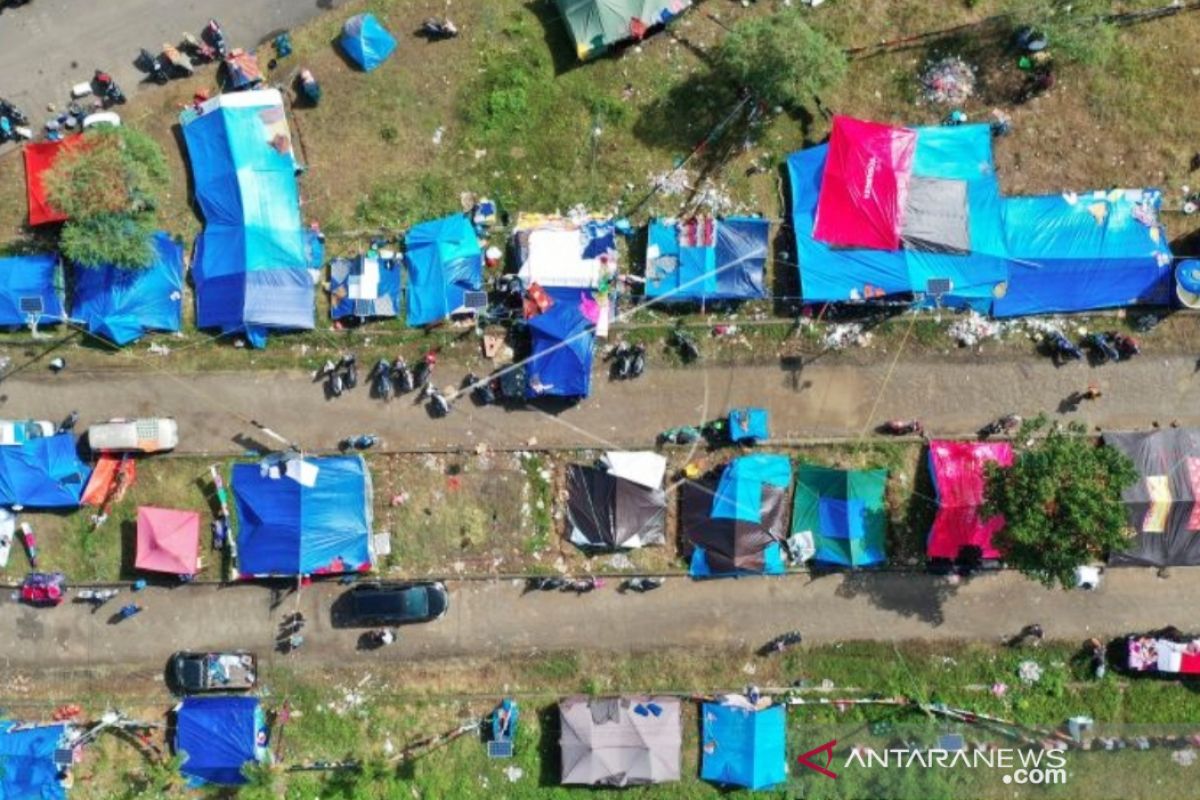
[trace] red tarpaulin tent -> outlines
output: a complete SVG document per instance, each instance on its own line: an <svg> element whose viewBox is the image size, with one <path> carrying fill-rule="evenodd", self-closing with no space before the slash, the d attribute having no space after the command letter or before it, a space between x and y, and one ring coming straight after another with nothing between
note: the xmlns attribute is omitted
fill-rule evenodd
<svg viewBox="0 0 1200 800"><path fill-rule="evenodd" d="M1004 517L980 518L979 509L983 502L986 482L986 464L995 462L1005 467L1013 465L1013 450L1008 442L959 442L934 440L930 444L929 460L938 507L927 544L928 558L955 560L964 555L963 548L978 548L982 559L1000 558L1000 552L993 546L992 535L1004 526Z"/></svg>
<svg viewBox="0 0 1200 800"><path fill-rule="evenodd" d="M74 147L81 141L80 137L75 136L56 142L49 141L25 144L24 153L26 170L29 224L34 226L67 220L66 216L51 206L47 197L43 179L44 174L52 167L61 153Z"/></svg>
<svg viewBox="0 0 1200 800"><path fill-rule="evenodd" d="M916 131L835 115L816 211L813 238L834 246L894 250L900 247L904 211L917 139Z"/></svg>
<svg viewBox="0 0 1200 800"><path fill-rule="evenodd" d="M137 569L180 575L194 575L198 567L199 527L199 516L197 512L143 506L138 508L137 527L137 549L135 565Z"/></svg>

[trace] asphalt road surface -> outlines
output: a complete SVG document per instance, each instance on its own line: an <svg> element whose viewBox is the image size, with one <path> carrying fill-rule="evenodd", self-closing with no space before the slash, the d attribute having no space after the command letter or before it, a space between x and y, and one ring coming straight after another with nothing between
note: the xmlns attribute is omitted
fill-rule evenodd
<svg viewBox="0 0 1200 800"><path fill-rule="evenodd" d="M675 647L726 645L757 647L782 632L800 630L809 644L859 640L1001 640L1033 621L1043 625L1048 638L1080 641L1172 624L1186 627L1200 601L1200 581L1158 577L1152 569L1110 569L1097 591L1045 589L1011 572L981 575L960 584L925 574L872 574L741 578L698 582L671 577L663 587L644 595L620 594L612 583L581 597L562 593L523 593L523 584L514 580L450 583L451 608L442 620L402 629L397 643L378 652L357 649L362 630L333 629L329 606L345 588L335 583L316 584L284 598L274 611L269 590L252 585L221 587L197 585L122 594L93 615L86 604L68 602L56 608L36 609L9 603L0 616L0 653L5 667L49 669L91 665L159 669L174 650L244 648L270 656L282 616L300 609L306 616L305 643L296 653L271 657L311 666L367 663L371 660L481 656L498 657L560 650L641 651ZM117 625L108 621L117 607L134 599L146 609Z"/></svg>
<svg viewBox="0 0 1200 800"><path fill-rule="evenodd" d="M268 34L297 25L326 10L337 7L343 0L147 0L33 0L25 6L0 10L0 95L24 109L36 126L45 120L47 103L63 108L69 100L72 85L89 80L96 69L108 70L129 95L137 90L142 76L132 65L140 47L156 53L164 42L177 44L186 30L197 35L210 18L218 19L234 47L254 47Z"/></svg>
<svg viewBox="0 0 1200 800"><path fill-rule="evenodd" d="M662 429L713 419L740 405L759 405L770 409L772 438L856 437L889 418L920 418L932 436L968 436L990 420L1010 412L1030 416L1042 411L1112 430L1146 429L1154 422L1200 427L1200 376L1191 357L1146 357L1094 369L1076 362L1057 370L1047 359L972 362L906 361L865 366L824 360L795 371L773 366L698 366L694 368L652 369L636 381L612 382L597 375L591 398L552 413L534 408L475 407L465 396L447 418L434 418L410 395L386 403L370 398L364 375L357 389L331 401L308 374L284 371L175 374L156 369L84 373L70 369L55 377L39 363L0 382L0 417L58 420L74 408L82 412L79 431L90 422L116 417L167 415L178 418L182 453L239 454L258 445L279 448L249 424L255 419L309 450L332 449L342 437L368 432L381 436L383 449L407 449L488 446L648 446ZM1102 388L1103 396L1071 410L1059 410L1063 399L1093 383ZM439 364L436 384L457 384L463 375ZM148 365L170 363L146 357Z"/></svg>

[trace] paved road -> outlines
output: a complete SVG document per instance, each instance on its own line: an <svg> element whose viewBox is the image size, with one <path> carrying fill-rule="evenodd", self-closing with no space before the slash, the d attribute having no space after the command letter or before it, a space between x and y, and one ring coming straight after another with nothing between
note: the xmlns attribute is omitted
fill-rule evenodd
<svg viewBox="0 0 1200 800"><path fill-rule="evenodd" d="M12 100L40 125L48 102L64 107L72 85L89 79L96 68L106 68L129 94L137 87L140 75L131 64L141 46L153 51L164 42L178 42L184 30L198 33L210 17L220 20L235 47L254 47L267 33L296 26L323 11L341 4L340 0L81 0L33 0L27 5L0 11L0 96Z"/></svg>
<svg viewBox="0 0 1200 800"><path fill-rule="evenodd" d="M343 436L365 432L380 434L386 447L405 448L488 445L524 446L535 437L539 445L648 445L663 428L711 419L740 404L765 405L772 413L772 436L781 438L858 436L864 429L890 418L921 418L934 436L968 435L990 419L1009 412L1031 415L1044 410L1055 414L1063 397L1095 381L1103 390L1103 397L1065 415L1108 429L1146 428L1153 421L1200 426L1200 377L1191 358L1146 358L1093 369L1078 363L1057 370L1046 360L955 362L902 362L892 371L888 363L865 366L823 360L795 372L771 366L655 369L633 383L596 379L591 399L553 414L530 409L475 408L465 398L447 419L431 419L422 406L407 398L386 404L369 398L365 385L331 402L307 374L280 372L203 373L183 376L153 371L84 374L70 370L55 378L39 365L0 383L0 415L10 418L60 418L73 408L85 413L81 423L118 416L165 414L179 419L183 452L242 453L252 439L264 440L247 421L255 418L309 449L333 448ZM440 383L458 382L462 375L441 366Z"/></svg>
<svg viewBox="0 0 1200 800"><path fill-rule="evenodd" d="M300 608L309 620L304 648L287 659L313 666L352 663L356 660L516 655L559 650L642 651L682 646L745 645L755 647L786 630L800 629L809 643L872 639L881 641L999 639L1036 620L1044 625L1048 637L1068 640L1112 635L1171 623L1194 627L1189 610L1200 605L1200 581L1158 577L1148 569L1110 570L1097 592L1046 590L1012 573L981 575L959 586L933 576L905 574L798 576L693 582L679 577L647 595L621 595L610 585L580 597L556 593L522 593L523 587L512 581L450 583L451 609L441 621L403 630L400 645L375 654L356 650L359 631L332 629L328 607L344 587L327 583L305 588L270 612L270 592L258 586L153 588L138 596L146 611L114 626L107 617L128 595L110 603L102 614L92 615L84 605L68 603L53 609L32 609L8 604L0 615L0 656L5 667L44 668L102 665L154 670L176 649L252 648L265 658L270 653L280 616Z"/></svg>

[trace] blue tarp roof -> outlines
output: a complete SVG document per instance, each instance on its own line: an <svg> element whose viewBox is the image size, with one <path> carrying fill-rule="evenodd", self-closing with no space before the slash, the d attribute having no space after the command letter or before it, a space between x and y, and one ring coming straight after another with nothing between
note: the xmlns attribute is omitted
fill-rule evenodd
<svg viewBox="0 0 1200 800"><path fill-rule="evenodd" d="M732 410L729 415L727 423L729 427L729 436L732 442L752 442L764 440L769 437L768 427L769 415L766 409L755 407L747 407Z"/></svg>
<svg viewBox="0 0 1200 800"><path fill-rule="evenodd" d="M335 320L350 317L366 318L371 317L394 317L398 313L400 289L400 272L397 257L383 259L378 251L373 249L367 253L351 259L336 259L331 263L330 272L331 318Z"/></svg>
<svg viewBox="0 0 1200 800"><path fill-rule="evenodd" d="M346 55L364 71L372 71L390 56L396 47L396 40L378 21L371 13L355 15L345 22L339 43Z"/></svg>
<svg viewBox="0 0 1200 800"><path fill-rule="evenodd" d="M767 484L784 490L790 485L792 476L790 461L786 456L771 454L758 454L736 458L725 467L714 494L711 514L713 518L737 520L756 523L761 521L763 484Z"/></svg>
<svg viewBox="0 0 1200 800"><path fill-rule="evenodd" d="M1000 317L1053 312L1071 312L1136 304L1170 305L1174 290L1171 257L1164 230L1155 223L1147 226L1145 220L1157 220L1162 195L1157 191L1118 190L1065 197L1061 195L1009 198L1003 202L1011 265L1006 293L995 301L994 313Z"/></svg>
<svg viewBox="0 0 1200 800"><path fill-rule="evenodd" d="M1062 196L1002 198L994 169L989 125L918 128L907 214L914 218L914 207L924 212L926 226L951 234L965 225L966 248L907 238L904 248L892 251L833 247L813 239L815 217L829 145L820 145L788 156L792 211L803 300L829 302L869 299L889 295L926 294L934 281L948 281L952 289L939 300L944 305L973 308L999 316L1093 309L1140 303L1165 304L1170 302L1169 252L1165 232L1157 222L1159 192L1151 190L1122 190L1102 196L1087 192L1071 203ZM965 190L965 208L957 200Z"/></svg>
<svg viewBox="0 0 1200 800"><path fill-rule="evenodd" d="M90 473L89 467L78 458L75 441L71 434L64 433L52 436L30 439L19 445L0 446L0 506L23 506L29 508L78 508L81 495Z"/></svg>
<svg viewBox="0 0 1200 800"><path fill-rule="evenodd" d="M181 119L198 201L206 224L196 241L192 271L197 295L197 326L203 328L218 328L224 333L244 332L254 346L265 346L267 329L311 329L314 324L314 286L307 269L310 257L301 223L294 159L281 96L276 89L223 94L203 105L201 114L187 110Z"/></svg>
<svg viewBox="0 0 1200 800"><path fill-rule="evenodd" d="M183 701L177 712L175 746L176 752L185 754L180 770L193 787L208 783L224 785L239 785L248 782L242 772L244 766L257 760L256 742L259 729L266 726L257 697L216 697L189 697Z"/></svg>
<svg viewBox="0 0 1200 800"><path fill-rule="evenodd" d="M176 331L180 330L183 277L183 248L166 233L160 232L154 235L155 260L148 268L135 270L123 269L111 266L97 267L75 266L71 315L72 320L85 326L90 333L118 345L124 345L137 339L149 331Z"/></svg>
<svg viewBox="0 0 1200 800"><path fill-rule="evenodd" d="M465 215L459 214L417 224L405 236L405 259L408 279L406 323L417 326L439 322L464 305L464 296L467 291L476 291L482 289L482 252L473 226Z"/></svg>
<svg viewBox="0 0 1200 800"><path fill-rule="evenodd" d="M64 744L65 725L50 725L14 730L15 722L0 720L0 770L0 800L67 800L67 791L59 781L59 770L54 761L55 750Z"/></svg>
<svg viewBox="0 0 1200 800"><path fill-rule="evenodd" d="M526 366L527 380L527 397L532 398L543 396L585 397L589 394L593 352L594 328L583 312L582 304L586 291L566 289L551 294L555 301L548 310L528 320L532 343L532 354Z"/></svg>
<svg viewBox="0 0 1200 800"><path fill-rule="evenodd" d="M317 469L316 481L309 487L288 476L270 477L259 463L234 465L231 481L238 518L237 556L239 572L244 575L297 575L330 572L350 572L369 568L371 561L370 539L372 522L370 473L362 456L304 458L304 464ZM294 470L299 461L289 461ZM299 471L298 478L304 480L304 471Z"/></svg>
<svg viewBox="0 0 1200 800"><path fill-rule="evenodd" d="M726 704L704 703L702 709L702 779L720 784L746 787L752 789L764 789L783 783L787 776L785 744L786 738L786 713L783 706L775 705L759 711Z"/></svg>
<svg viewBox="0 0 1200 800"><path fill-rule="evenodd" d="M51 253L0 258L0 326L23 326L29 323L30 315L40 310L37 320L38 325L61 322L64 315L62 300L55 286L58 255Z"/></svg>
<svg viewBox="0 0 1200 800"><path fill-rule="evenodd" d="M646 274L646 295L664 302L683 302L699 300L732 300L766 298L769 294L764 284L764 269L767 257L770 223L764 219L749 217L731 217L715 221L710 236L705 220L686 222L669 219L652 221L649 226Z"/></svg>

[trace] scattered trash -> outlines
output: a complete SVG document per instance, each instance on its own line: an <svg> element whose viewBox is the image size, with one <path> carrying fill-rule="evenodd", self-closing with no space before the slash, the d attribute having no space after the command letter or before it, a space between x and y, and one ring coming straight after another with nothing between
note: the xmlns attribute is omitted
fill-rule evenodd
<svg viewBox="0 0 1200 800"><path fill-rule="evenodd" d="M631 559L625 553L616 553L609 558L607 564L611 569L620 571L633 569L634 565Z"/></svg>
<svg viewBox="0 0 1200 800"><path fill-rule="evenodd" d="M67 365L65 360L61 357L56 357L49 362L48 367L51 371L57 373L65 369Z"/></svg>
<svg viewBox="0 0 1200 800"><path fill-rule="evenodd" d="M523 777L524 771L520 768L514 765L510 765L503 771L510 783L515 783Z"/></svg>
<svg viewBox="0 0 1200 800"><path fill-rule="evenodd" d="M742 671L743 673L752 676L756 674L757 670L757 665L752 662L748 662L743 666Z"/></svg>
<svg viewBox="0 0 1200 800"><path fill-rule="evenodd" d="M441 145L445 131L445 129L443 126L439 126L435 131L432 137L432 143L435 145Z"/></svg>
<svg viewBox="0 0 1200 800"><path fill-rule="evenodd" d="M1177 764L1184 767L1190 767L1196 762L1197 756L1196 750L1189 748L1173 752L1171 756L1172 760Z"/></svg>
<svg viewBox="0 0 1200 800"><path fill-rule="evenodd" d="M657 175L651 174L649 177L650 183L666 196L677 196L682 195L691 190L692 186L691 177L685 169L674 169Z"/></svg>
<svg viewBox="0 0 1200 800"><path fill-rule="evenodd" d="M928 62L919 79L926 102L956 106L961 105L974 95L976 79L975 69L958 56L948 56L936 61Z"/></svg>
<svg viewBox="0 0 1200 800"><path fill-rule="evenodd" d="M164 356L169 356L171 351L169 346L158 343L151 343L148 348L148 352L153 355Z"/></svg>
<svg viewBox="0 0 1200 800"><path fill-rule="evenodd" d="M863 326L858 323L845 323L831 326L823 337L823 346L829 349L843 349L849 347L864 347L870 345L872 334L863 330Z"/></svg>
<svg viewBox="0 0 1200 800"><path fill-rule="evenodd" d="M1018 674L1021 680L1027 684L1033 684L1039 682L1042 676L1042 667L1035 661L1028 660L1021 662L1018 668Z"/></svg>
<svg viewBox="0 0 1200 800"><path fill-rule="evenodd" d="M992 685L991 692L996 698L1002 698L1007 694L1008 686L1002 682L997 682Z"/></svg>
<svg viewBox="0 0 1200 800"><path fill-rule="evenodd" d="M948 327L948 334L962 347L973 347L986 340L999 338L1006 331L1003 323L983 317L974 311L970 311L967 315L956 320Z"/></svg>

